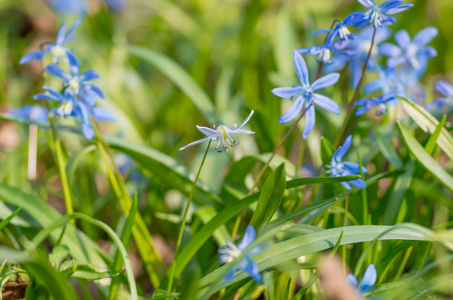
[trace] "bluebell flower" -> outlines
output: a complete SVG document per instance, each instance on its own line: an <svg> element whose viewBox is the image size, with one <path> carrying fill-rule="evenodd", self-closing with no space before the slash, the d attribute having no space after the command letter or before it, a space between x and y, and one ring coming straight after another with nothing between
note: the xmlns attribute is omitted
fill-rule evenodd
<svg viewBox="0 0 453 300"><path fill-rule="evenodd" d="M107 4L109 5L111 9L117 12L121 11L125 8L126 4L126 0L106 0Z"/></svg>
<svg viewBox="0 0 453 300"><path fill-rule="evenodd" d="M21 107L9 110L8 114L19 118L33 122L47 122L48 120L48 115L49 113L47 109L39 105L25 105Z"/></svg>
<svg viewBox="0 0 453 300"><path fill-rule="evenodd" d="M351 84L355 89L362 74L362 70L371 46L371 40L373 33L373 28L368 27L363 29L355 35L355 39L351 40L347 47L348 50L352 50L354 53L353 57L344 55L332 57L332 64L325 65L324 70L327 72L335 72L343 69L347 64L351 75L350 76ZM387 39L392 35L392 31L386 27L382 27L377 29L374 41L373 49L371 51L371 55L366 69L371 71L376 70L380 57L377 45L378 45Z"/></svg>
<svg viewBox="0 0 453 300"><path fill-rule="evenodd" d="M354 52L349 50L340 51L347 46L350 40L342 40L335 42L331 42L329 38L324 45L320 46L315 46L307 48L301 48L296 50L302 54L307 54L318 55L317 60L319 62L327 63L328 64L332 62L331 57L332 55L341 56L345 56L350 57L354 56Z"/></svg>
<svg viewBox="0 0 453 300"><path fill-rule="evenodd" d="M84 16L87 14L87 4L86 0L49 0L49 3L52 8L58 13L62 15L71 15L79 17Z"/></svg>
<svg viewBox="0 0 453 300"><path fill-rule="evenodd" d="M329 169L326 173L330 173L332 177L336 177L360 174L359 164L351 162L346 161L342 161L343 157L349 149L351 145L352 141L352 135L349 135L346 139L342 146L337 149L333 155L330 165L325 166ZM366 188L366 183L361 178L346 182L340 182L347 190L351 190L350 184L358 188ZM367 172L365 168L362 166L363 173Z"/></svg>
<svg viewBox="0 0 453 300"><path fill-rule="evenodd" d="M78 96L82 95L89 99L93 98L95 96L99 97L103 99L104 95L101 89L95 85L88 83L89 82L96 79L100 77L95 71L90 70L80 73L80 66L78 61L76 57L70 52L68 52L67 55L69 62L69 68L70 74L55 64L52 64L45 67L45 71L51 75L59 78L64 80L63 87L66 87L68 91Z"/></svg>
<svg viewBox="0 0 453 300"><path fill-rule="evenodd" d="M397 100L397 98L393 95L382 95L378 97L363 98L356 101L354 105L359 107L356 111L355 116L359 116L365 113L371 109L375 107L376 109L376 115L381 116L381 115L385 115L387 112L387 106L386 104L391 101Z"/></svg>
<svg viewBox="0 0 453 300"><path fill-rule="evenodd" d="M350 39L354 37L347 27L353 25L354 23L354 18L353 14L349 14L344 20L345 21L338 21L335 26L334 28L328 29L322 29L314 31L313 34L317 35L319 34L323 34L330 33L328 40L334 41L333 40L337 37L338 37L342 40L346 40Z"/></svg>
<svg viewBox="0 0 453 300"><path fill-rule="evenodd" d="M420 83L420 80L424 74L426 70L427 66L426 60L420 67L419 69L414 69L411 65L407 68L402 66L399 70L399 79L401 84L408 93L407 98L424 106L426 99L426 95L425 88L424 84Z"/></svg>
<svg viewBox="0 0 453 300"><path fill-rule="evenodd" d="M445 81L437 81L435 85L436 89L446 97L439 98L432 101L426 105L426 109L430 109L434 104L437 108L441 108L444 105L449 102L452 102L453 98L453 86L449 83Z"/></svg>
<svg viewBox="0 0 453 300"><path fill-rule="evenodd" d="M241 241L237 246L230 240L227 241L227 245L223 246L222 248L218 249L219 257L219 262L222 264L229 263L240 256L255 240L256 234L255 230L253 226L249 225L246 229L245 233ZM250 257L254 255L262 252L263 248L259 246L253 248L245 254L245 256L224 278L225 282L231 280L234 276L238 268L243 271L249 274L252 279L261 284L262 282L262 278L259 272L258 265Z"/></svg>
<svg viewBox="0 0 453 300"><path fill-rule="evenodd" d="M236 134L253 134L255 132L241 128L245 126L250 119L254 112L253 109L248 116L239 127L235 124L230 128L225 125L214 126L214 129L206 127L196 125L196 128L207 137L196 141L189 144L185 146L180 148L179 151L185 150L189 147L205 142L211 141L213 142L218 141L216 148L217 152L221 152L224 148L228 154L228 145L232 146L238 144L239 142L233 139L231 135Z"/></svg>
<svg viewBox="0 0 453 300"><path fill-rule="evenodd" d="M359 28L371 24L375 27L380 27L383 25L395 24L396 20L394 17L387 15L392 15L406 10L414 6L412 4L408 4L402 5L403 0L390 0L385 2L380 5L376 5L375 0L358 0L362 5L369 9L368 11L364 12L356 12L352 14L353 16L355 27Z"/></svg>
<svg viewBox="0 0 453 300"><path fill-rule="evenodd" d="M315 104L327 110L336 114L340 114L340 109L337 103L328 97L315 93L315 91L332 85L336 83L340 76L338 73L332 73L318 79L311 86L309 83L309 76L306 64L304 60L297 50L293 50L293 60L297 75L302 86L276 88L271 91L275 95L284 98L291 98L297 96L290 108L279 118L279 124L287 123L295 119L300 113L304 104L306 109L305 118L305 124L303 132L303 139L307 138L309 134L313 129L315 124Z"/></svg>
<svg viewBox="0 0 453 300"><path fill-rule="evenodd" d="M77 26L81 23L81 20L77 20L71 27L66 34L66 23L62 24L59 30L56 38L56 42L45 46L44 50L29 53L20 59L19 64L23 64L29 62L33 60L40 60L46 55L51 52L52 58L54 63L58 63L61 60L68 62L67 54L71 52L68 48L63 47L65 44L75 38L72 33Z"/></svg>
<svg viewBox="0 0 453 300"><path fill-rule="evenodd" d="M375 285L377 277L377 273L374 264L370 264L365 271L361 281L359 285L357 278L352 274L348 274L346 280L349 283L355 288L357 289L361 296L368 291Z"/></svg>
<svg viewBox="0 0 453 300"><path fill-rule="evenodd" d="M402 97L407 98L407 92L406 88L400 78L399 72L396 68L392 68L388 67L385 69L379 66L378 70L379 78L372 81L368 83L364 86L364 90L365 94L370 94L375 92L380 91L386 96L397 95Z"/></svg>
<svg viewBox="0 0 453 300"><path fill-rule="evenodd" d="M395 67L401 64L406 64L411 66L416 69L420 69L425 63L427 59L437 56L437 52L434 48L426 45L430 42L437 36L438 32L437 28L433 27L428 27L418 32L411 41L411 39L407 31L403 29L395 33L395 40L398 46L390 43L385 43L379 46L379 52L383 55L389 57L387 64L390 67Z"/></svg>

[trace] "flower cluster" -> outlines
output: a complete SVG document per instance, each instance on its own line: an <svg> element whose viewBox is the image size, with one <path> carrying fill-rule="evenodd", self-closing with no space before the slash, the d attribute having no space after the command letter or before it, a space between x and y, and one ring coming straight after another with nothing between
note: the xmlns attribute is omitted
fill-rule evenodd
<svg viewBox="0 0 453 300"><path fill-rule="evenodd" d="M46 45L43 50L38 51L27 54L20 61L20 65L35 60L42 61L46 56L51 55L53 63L44 67L44 70L49 74L62 80L62 88L61 92L51 87L45 86L42 89L47 93L39 93L33 96L33 100L48 100L51 108L50 112L53 117L57 119L72 117L81 125L82 133L88 141L94 137L94 131L91 119L102 121L117 121L114 117L108 110L103 107L96 106L98 98L104 99L104 94L99 87L90 82L100 77L95 71L89 70L81 73L79 61L70 49L65 47L65 44L74 38L73 31L81 22L80 20L73 24L66 33L66 23L63 23L58 32L55 43L51 43ZM48 112L46 108L41 107L34 105L11 110L9 114L37 122L44 122L48 120ZM61 67L66 66L67 71Z"/></svg>

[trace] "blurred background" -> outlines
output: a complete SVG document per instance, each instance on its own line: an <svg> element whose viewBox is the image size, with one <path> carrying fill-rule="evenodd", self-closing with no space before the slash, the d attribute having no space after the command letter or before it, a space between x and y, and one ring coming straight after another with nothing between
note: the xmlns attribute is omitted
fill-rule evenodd
<svg viewBox="0 0 453 300"><path fill-rule="evenodd" d="M231 162L246 155L271 152L291 125L278 125L277 120L291 103L275 96L269 91L276 87L297 84L292 58L292 49L321 45L324 37L311 35L312 30L328 28L334 19L342 19L351 12L364 9L356 0L300 0L296 1L194 0L86 0L0 0L0 111L5 112L12 108L33 103L32 95L38 93L48 78L42 79L41 63L17 64L23 55L39 49L40 44L53 41L62 22L72 23L79 18L84 20L74 33L76 38L68 44L80 61L82 70L95 70L102 77L97 82L107 96L100 104L110 109L118 119L117 123L103 123L103 132L160 150L194 171L198 166L205 147L194 147L179 153L179 147L203 137L194 125L212 126L194 102L199 95L189 98L170 77L178 71L169 68L168 59L180 66L204 91L225 125L240 124L253 108L255 114L248 124L256 135L241 137L241 144L228 154L210 154L201 179L214 191L218 191ZM57 169L47 145L46 132L39 131L37 142L37 177L27 181L28 171L29 127L1 120L0 127L0 180L38 195L64 212L62 193ZM411 36L428 25L438 27L439 33L431 44L438 52L438 56L431 60L422 82L427 89L428 99L438 95L433 90L434 82L441 79L453 82L453 43L452 0L413 0L414 8L396 16L398 22L390 27L393 32L405 28ZM183 197L147 170L142 169L126 156L118 155L118 164L123 166L130 191L137 190L141 196L140 209L147 224L152 224L151 231L164 236L174 236ZM89 153L79 166L75 186L76 199L75 210L89 214L114 226L119 220L121 211L109 189L102 165L96 153ZM317 127L307 140L305 151L301 152L301 133L293 134L280 152L299 168L302 161L310 173L321 166L319 138L324 135L333 142L344 117L317 111ZM338 86L326 90L344 108L352 93L344 69ZM61 133L68 157L89 145L83 137L69 133ZM128 52L126 45L139 46L163 55L153 64ZM316 74L316 56L305 56L312 79ZM85 224L85 232L95 239L103 239L102 233ZM166 247L174 241L168 239L159 246ZM296 170L295 175L304 175L305 170ZM363 153L365 163L373 159Z"/></svg>

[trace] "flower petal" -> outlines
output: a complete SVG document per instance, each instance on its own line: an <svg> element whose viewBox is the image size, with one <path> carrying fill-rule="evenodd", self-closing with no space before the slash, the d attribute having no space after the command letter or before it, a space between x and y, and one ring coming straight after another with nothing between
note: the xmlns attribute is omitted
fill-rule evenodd
<svg viewBox="0 0 453 300"><path fill-rule="evenodd" d="M373 93L382 89L385 84L385 83L383 79L376 79L368 83L364 86L364 92L365 94L369 94Z"/></svg>
<svg viewBox="0 0 453 300"><path fill-rule="evenodd" d="M357 279L353 274L349 273L346 278L346 282L350 283L354 288L356 288L358 284L358 280Z"/></svg>
<svg viewBox="0 0 453 300"><path fill-rule="evenodd" d="M308 70L305 62L302 56L295 50L293 50L293 60L296 72L299 79L303 86L309 86Z"/></svg>
<svg viewBox="0 0 453 300"><path fill-rule="evenodd" d="M71 26L66 35L68 36L69 35L77 28L75 27L78 27L82 21L80 18L79 20L78 20Z"/></svg>
<svg viewBox="0 0 453 300"><path fill-rule="evenodd" d="M313 130L315 123L316 119L315 118L315 110L314 105L312 105L306 110L305 117L305 123L303 133L303 139L305 140L311 132Z"/></svg>
<svg viewBox="0 0 453 300"><path fill-rule="evenodd" d="M239 268L243 271L249 274L251 278L261 285L262 282L262 278L257 265L252 259L248 258L246 258L239 263Z"/></svg>
<svg viewBox="0 0 453 300"><path fill-rule="evenodd" d="M376 281L377 277L377 273L374 264L370 264L367 268L358 287L359 291L363 293L369 291L374 285Z"/></svg>
<svg viewBox="0 0 453 300"><path fill-rule="evenodd" d="M377 5L375 3L373 0L358 0L358 2L359 2L364 6L367 8L371 9L372 8Z"/></svg>
<svg viewBox="0 0 453 300"><path fill-rule="evenodd" d="M445 81L437 81L435 85L436 89L444 95L444 96L449 97L453 96L453 86L449 83Z"/></svg>
<svg viewBox="0 0 453 300"><path fill-rule="evenodd" d="M70 51L67 51L67 55L69 63L69 69L72 75L74 76L79 74L80 72L80 65L77 59L74 54Z"/></svg>
<svg viewBox="0 0 453 300"><path fill-rule="evenodd" d="M220 135L219 132L213 129L206 127L196 125L196 127L200 132L209 137L216 137Z"/></svg>
<svg viewBox="0 0 453 300"><path fill-rule="evenodd" d="M338 104L333 100L323 95L318 94L314 94L313 96L313 100L315 103L317 105L324 109L325 109L335 114L339 114L340 113L340 109Z"/></svg>
<svg viewBox="0 0 453 300"><path fill-rule="evenodd" d="M66 23L64 22L61 26L57 34L56 40L56 44L58 45L62 45L63 42L65 37L66 27Z"/></svg>
<svg viewBox="0 0 453 300"><path fill-rule="evenodd" d="M312 34L314 35L325 34L333 31L333 29L321 29L319 30L313 31Z"/></svg>
<svg viewBox="0 0 453 300"><path fill-rule="evenodd" d="M412 43L417 45L420 46L424 46L430 42L436 37L438 33L438 29L435 27L427 27L418 32L414 37L412 41Z"/></svg>
<svg viewBox="0 0 453 300"><path fill-rule="evenodd" d="M179 151L185 150L186 149L192 146L205 142L207 142L213 138L209 137L206 137L208 138L204 138L191 143L184 146L179 149Z"/></svg>
<svg viewBox="0 0 453 300"><path fill-rule="evenodd" d="M335 158L335 159L337 162L341 162L344 156L349 149L352 143L352 135L349 135L345 140L341 147L341 150L339 150Z"/></svg>
<svg viewBox="0 0 453 300"><path fill-rule="evenodd" d="M291 98L298 94L300 94L304 91L304 87L300 86L295 86L297 87L282 87L273 89L271 92L275 95L279 97L286 98Z"/></svg>
<svg viewBox="0 0 453 300"><path fill-rule="evenodd" d="M392 8L394 8L402 4L403 2L403 0L390 0L383 3L384 4L379 5L379 7L382 13L384 13L388 10Z"/></svg>
<svg viewBox="0 0 453 300"><path fill-rule="evenodd" d="M326 75L318 79L313 83L311 87L313 91L324 88L330 86L334 84L339 80L340 76L340 74L338 73L332 73L327 75Z"/></svg>
<svg viewBox="0 0 453 300"><path fill-rule="evenodd" d="M37 52L33 52L29 53L22 57L20 61L19 62L21 65L36 59L37 60L41 60L41 59L46 52L44 51L35 51Z"/></svg>
<svg viewBox="0 0 453 300"><path fill-rule="evenodd" d="M407 4L394 8L392 8L386 11L385 13L389 15L392 15L406 10L413 7L415 5L411 4ZM393 18L392 24L396 22L394 20Z"/></svg>
<svg viewBox="0 0 453 300"><path fill-rule="evenodd" d="M96 72L92 70L88 70L80 74L79 78L79 82L83 82L92 81L90 80L98 79L100 77Z"/></svg>
<svg viewBox="0 0 453 300"><path fill-rule="evenodd" d="M95 117L96 120L103 121L112 121L114 122L118 120L114 117L114 116L109 110L104 107L94 107L93 109L93 113Z"/></svg>
<svg viewBox="0 0 453 300"><path fill-rule="evenodd" d="M223 278L224 281L228 281L232 279L233 279L233 278L237 271L237 267L235 265L230 272Z"/></svg>
<svg viewBox="0 0 453 300"><path fill-rule="evenodd" d="M358 188L362 189L366 188L366 184L365 181L364 181L360 178L358 179L354 179L356 180L349 181L349 183Z"/></svg>
<svg viewBox="0 0 453 300"><path fill-rule="evenodd" d="M379 51L379 53L385 56L391 57L395 57L398 56L402 54L402 50L397 46L393 44L389 43L386 43L382 44L378 47Z"/></svg>
<svg viewBox="0 0 453 300"><path fill-rule="evenodd" d="M287 111L280 117L278 122L281 124L287 123L295 119L298 115L301 112L304 98L300 95L299 97L295 99L293 103Z"/></svg>
<svg viewBox="0 0 453 300"><path fill-rule="evenodd" d="M348 184L350 183L344 182L340 182L347 190L351 190L352 189L350 185Z"/></svg>
<svg viewBox="0 0 453 300"><path fill-rule="evenodd" d="M249 225L247 227L243 237L241 241L238 245L238 248L242 251L243 251L254 242L256 236L256 232L253 226Z"/></svg>
<svg viewBox="0 0 453 300"><path fill-rule="evenodd" d="M397 44L403 49L407 49L408 45L411 43L411 39L407 31L403 29L401 30L400 30L395 33L395 37L394 37Z"/></svg>
<svg viewBox="0 0 453 300"><path fill-rule="evenodd" d="M69 81L72 77L72 76L55 64L50 64L45 67L44 70L51 75L57 77L66 81Z"/></svg>
<svg viewBox="0 0 453 300"><path fill-rule="evenodd" d="M245 120L243 122L237 129L241 129L244 125L246 125L254 113L254 109L253 111L252 109L250 113Z"/></svg>

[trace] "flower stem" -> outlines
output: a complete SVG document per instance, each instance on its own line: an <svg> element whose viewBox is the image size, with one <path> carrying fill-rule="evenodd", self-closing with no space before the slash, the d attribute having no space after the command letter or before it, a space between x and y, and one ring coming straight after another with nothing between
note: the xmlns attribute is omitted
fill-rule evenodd
<svg viewBox="0 0 453 300"><path fill-rule="evenodd" d="M366 60L362 69L362 73L358 83L356 87L352 98L348 106L348 109L347 114L345 118L345 121L337 137L335 144L338 147L344 140L347 135L347 131L349 122L351 117L354 110L354 106L361 88L368 64L374 45L377 28L375 27L374 26L373 36L372 34L371 44ZM351 130L353 126L350 126L349 130Z"/></svg>
<svg viewBox="0 0 453 300"><path fill-rule="evenodd" d="M347 225L347 215L348 211L349 197L349 192L346 193L345 206L344 217L343 222L343 226L346 227ZM344 245L342 249L342 254L343 264L345 268L345 272L346 270L346 255L347 245Z"/></svg>
<svg viewBox="0 0 453 300"><path fill-rule="evenodd" d="M294 130L297 126L298 122L303 118L306 112L313 104L312 102L306 109L304 109L300 115L285 135L281 141L278 145L274 150L270 157L263 167L262 167L260 171L248 193L247 196L250 196L253 192L256 187L259 183L266 170L270 163L289 136ZM236 220L232 231L231 238L234 240L239 227L241 217L243 213L242 214L238 216Z"/></svg>
<svg viewBox="0 0 453 300"><path fill-rule="evenodd" d="M186 207L184 213L180 230L179 232L175 250L174 257L174 261L176 261L177 256L180 249L181 244L184 230L188 213L193 197L196 187L197 182L203 166L209 149L212 141L212 138L209 142L206 150L202 160L191 190ZM168 290L171 294L174 277L175 268L176 264L173 263L172 266L167 290Z"/></svg>

